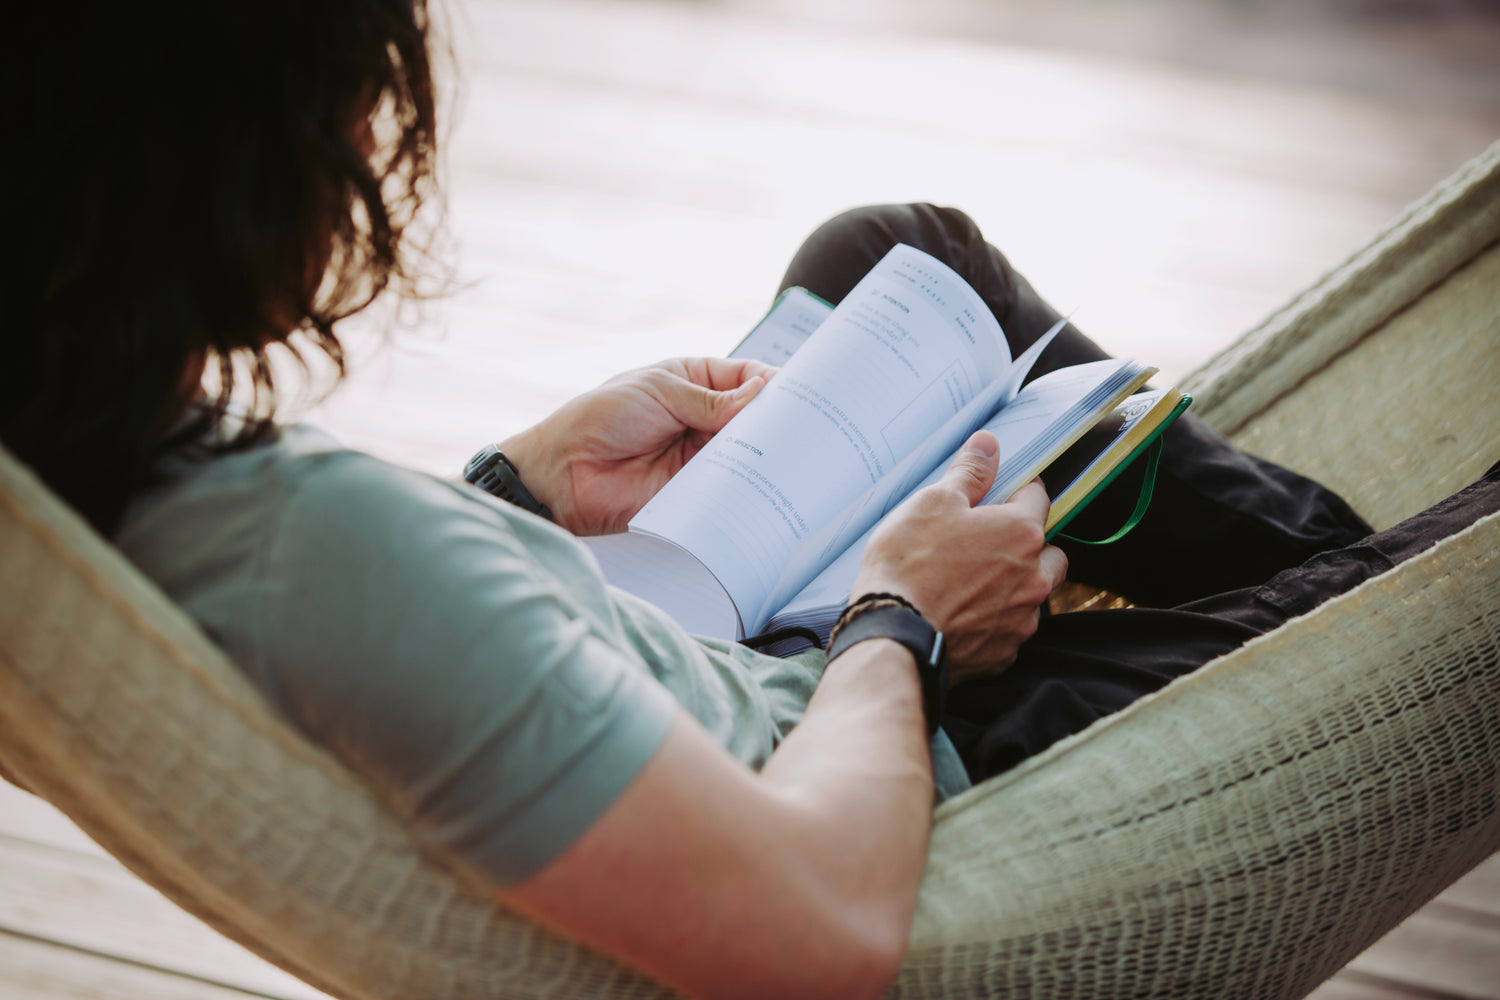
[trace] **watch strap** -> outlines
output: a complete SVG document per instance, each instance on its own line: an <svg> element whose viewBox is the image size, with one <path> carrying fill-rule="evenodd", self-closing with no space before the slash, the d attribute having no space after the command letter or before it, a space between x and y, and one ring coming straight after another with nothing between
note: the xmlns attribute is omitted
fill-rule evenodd
<svg viewBox="0 0 1500 1000"><path fill-rule="evenodd" d="M548 520L554 520L551 511L531 494L522 481L516 468L496 446L492 444L484 447L471 458L464 468L465 481L496 497Z"/></svg>
<svg viewBox="0 0 1500 1000"><path fill-rule="evenodd" d="M946 700L948 677L944 636L906 602L881 595L872 595L874 599L861 599L844 612L830 638L827 657L829 663L856 644L873 639L890 639L908 648L916 660L928 735L933 736L939 727Z"/></svg>

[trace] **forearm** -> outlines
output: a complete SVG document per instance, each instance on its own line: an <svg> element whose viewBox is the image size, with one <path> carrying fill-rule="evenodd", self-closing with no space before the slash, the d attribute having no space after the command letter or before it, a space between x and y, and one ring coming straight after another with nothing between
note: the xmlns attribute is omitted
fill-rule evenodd
<svg viewBox="0 0 1500 1000"><path fill-rule="evenodd" d="M927 851L933 801L931 761L919 686L911 652L891 640L874 640L856 644L830 664L802 722L776 751L759 776L790 806L803 827L797 858L842 910L834 919L871 922L856 932L875 935L874 950L892 962L885 975L894 975L904 952Z"/></svg>
<svg viewBox="0 0 1500 1000"><path fill-rule="evenodd" d="M904 956L931 831L932 776L917 664L905 645L883 638L856 643L830 663L802 721L757 774L732 758L683 710L659 750L605 814L544 872L503 894L508 903L697 997L875 996L891 984ZM1065 571L1065 560L1043 543L1047 499L1040 486L1023 489L1005 505L975 507L994 480L998 443L978 434L938 485L922 491L895 512L868 546L854 594L901 594L968 655L959 668L1004 662L1035 626L1038 605Z"/></svg>
<svg viewBox="0 0 1500 1000"><path fill-rule="evenodd" d="M903 957L925 854L932 802L930 771L914 666L907 650L885 640L858 644L832 664L804 720L758 774L731 759L687 713L680 714L661 749L606 814L545 871L502 895L507 904L616 956L696 997L875 997L889 984Z"/></svg>

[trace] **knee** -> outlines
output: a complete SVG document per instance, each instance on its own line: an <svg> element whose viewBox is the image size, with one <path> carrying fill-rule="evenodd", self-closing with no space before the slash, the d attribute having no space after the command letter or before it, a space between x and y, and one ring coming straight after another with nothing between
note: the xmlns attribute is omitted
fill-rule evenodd
<svg viewBox="0 0 1500 1000"><path fill-rule="evenodd" d="M834 246L863 246L867 244L900 242L896 234L909 228L916 206L905 204L877 204L859 206L843 211L824 222L813 231L806 242Z"/></svg>
<svg viewBox="0 0 1500 1000"><path fill-rule="evenodd" d="M841 247L847 250L861 250L881 256L898 242L913 246L941 259L951 256L954 249L968 246L980 236L977 225L961 210L925 203L868 205L853 208L834 216L815 230L808 242L817 241L829 247Z"/></svg>
<svg viewBox="0 0 1500 1000"><path fill-rule="evenodd" d="M962 261L972 248L984 242L975 223L960 210L921 203L860 206L841 213L824 222L808 237L794 257L783 285L801 285L831 301L838 302L871 267L899 242L916 247L963 272Z"/></svg>

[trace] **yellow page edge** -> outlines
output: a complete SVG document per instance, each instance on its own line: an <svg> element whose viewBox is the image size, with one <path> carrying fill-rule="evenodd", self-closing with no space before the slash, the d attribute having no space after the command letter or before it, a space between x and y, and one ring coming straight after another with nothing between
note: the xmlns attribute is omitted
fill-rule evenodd
<svg viewBox="0 0 1500 1000"><path fill-rule="evenodd" d="M1165 393L1151 411L1096 461L1088 472L1065 491L1052 505L1045 528L1045 538L1050 541L1105 488L1138 458L1191 404L1193 396L1173 389ZM1128 450L1126 456L1110 464L1102 460ZM1170 409L1157 420L1156 415Z"/></svg>

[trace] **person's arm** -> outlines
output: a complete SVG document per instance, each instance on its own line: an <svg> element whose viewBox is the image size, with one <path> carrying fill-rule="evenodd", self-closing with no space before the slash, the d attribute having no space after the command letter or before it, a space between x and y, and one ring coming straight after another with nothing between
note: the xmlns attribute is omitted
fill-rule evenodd
<svg viewBox="0 0 1500 1000"><path fill-rule="evenodd" d="M777 370L753 359L673 358L625 373L572 400L533 427L505 439L499 445L531 493L551 511L556 522L579 536L624 531L629 520L711 437L752 400Z"/></svg>
<svg viewBox="0 0 1500 1000"><path fill-rule="evenodd" d="M907 649L886 639L857 644L830 664L803 720L757 775L733 760L681 711L659 751L599 820L537 875L500 893L501 901L566 935L605 951L692 995L703 997L876 996L891 982L903 957L926 851L932 800L930 761L915 666ZM967 452L944 479L893 514L889 527L870 546L856 596L867 588L902 593L957 642L959 673L976 670L979 655L1006 662L1035 625L1036 605L1062 576L1061 555L1040 541L1046 498L1034 487L1012 504L974 509L994 474L993 437L986 447Z"/></svg>
<svg viewBox="0 0 1500 1000"><path fill-rule="evenodd" d="M930 763L911 653L891 641L862 643L832 664L804 720L758 775L728 756L684 711L679 713L663 746L600 820L538 875L500 894L503 902L564 934L598 948L696 997L876 997L888 984L901 964L926 849L932 798Z"/></svg>

